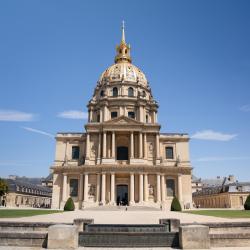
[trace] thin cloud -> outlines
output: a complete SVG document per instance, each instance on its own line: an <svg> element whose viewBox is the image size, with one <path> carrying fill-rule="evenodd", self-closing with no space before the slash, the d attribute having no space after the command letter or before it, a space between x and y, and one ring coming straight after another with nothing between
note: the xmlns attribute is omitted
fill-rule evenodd
<svg viewBox="0 0 250 250"><path fill-rule="evenodd" d="M204 140L224 141L229 141L236 137L238 135L236 134L226 134L221 132L217 132L212 130L202 130L204 131L199 131L192 135L191 138L195 139Z"/></svg>
<svg viewBox="0 0 250 250"><path fill-rule="evenodd" d="M31 113L21 112L22 111L8 110L0 110L0 121L20 122L33 121L35 117L35 115Z"/></svg>
<svg viewBox="0 0 250 250"><path fill-rule="evenodd" d="M68 110L70 111L65 111L58 114L57 116L61 118L70 119L87 119L88 117L88 113L82 111L74 110Z"/></svg>
<svg viewBox="0 0 250 250"><path fill-rule="evenodd" d="M213 157L204 157L193 160L196 162L207 162L222 161L227 161L242 160L249 160L250 158L250 157L246 156L230 157L211 156Z"/></svg>
<svg viewBox="0 0 250 250"><path fill-rule="evenodd" d="M54 138L54 135L41 130L36 129L28 127L21 127L24 129L28 131L44 135L49 137Z"/></svg>
<svg viewBox="0 0 250 250"><path fill-rule="evenodd" d="M246 105L244 105L240 107L240 110L244 112L250 112L250 104Z"/></svg>

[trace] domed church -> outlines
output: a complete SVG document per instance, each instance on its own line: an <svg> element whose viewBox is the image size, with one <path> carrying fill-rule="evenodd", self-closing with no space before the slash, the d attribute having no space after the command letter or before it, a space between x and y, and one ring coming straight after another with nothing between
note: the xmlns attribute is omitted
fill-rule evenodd
<svg viewBox="0 0 250 250"><path fill-rule="evenodd" d="M53 185L52 208L62 210L68 198L72 197L76 208L83 209L88 207L105 206L143 206L160 208L169 210L174 196L178 198L183 208L190 208L192 204L191 179L191 166L189 156L189 138L188 134L172 133L160 133L160 125L157 118L159 104L154 100L150 86L144 73L137 67L132 64L131 49L125 40L125 33L123 24L121 42L116 48L115 63L104 71L99 78L92 98L88 104L88 122L85 126L86 133L56 133L56 149L55 160L52 167L53 175Z"/></svg>

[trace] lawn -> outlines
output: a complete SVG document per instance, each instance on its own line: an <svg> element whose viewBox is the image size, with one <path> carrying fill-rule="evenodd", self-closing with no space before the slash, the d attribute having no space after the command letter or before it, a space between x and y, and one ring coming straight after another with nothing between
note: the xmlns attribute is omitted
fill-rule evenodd
<svg viewBox="0 0 250 250"><path fill-rule="evenodd" d="M191 210L189 211L185 211L185 213L188 213L202 215L211 216L227 218L250 218L250 210Z"/></svg>
<svg viewBox="0 0 250 250"><path fill-rule="evenodd" d="M56 213L60 213L63 211L53 210L48 210L30 209L0 209L0 218L10 218L25 217L38 215L42 215Z"/></svg>

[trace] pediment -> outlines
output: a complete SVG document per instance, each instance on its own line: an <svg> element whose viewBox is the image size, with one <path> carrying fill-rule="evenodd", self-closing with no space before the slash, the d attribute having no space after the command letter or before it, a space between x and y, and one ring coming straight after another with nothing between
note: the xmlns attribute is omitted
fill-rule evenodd
<svg viewBox="0 0 250 250"><path fill-rule="evenodd" d="M114 119L110 120L109 120L103 123L106 124L112 124L127 125L141 125L142 123L135 120L131 118L129 118L125 116L121 116Z"/></svg>

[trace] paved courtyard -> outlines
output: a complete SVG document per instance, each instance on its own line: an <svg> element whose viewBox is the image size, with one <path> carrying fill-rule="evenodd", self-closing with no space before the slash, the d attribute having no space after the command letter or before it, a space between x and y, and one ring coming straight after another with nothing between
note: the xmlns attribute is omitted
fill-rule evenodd
<svg viewBox="0 0 250 250"><path fill-rule="evenodd" d="M72 223L75 218L93 218L95 223L102 224L158 224L160 218L173 218L180 219L181 223L188 223L215 222L233 222L246 221L250 222L250 218L233 219L221 218L209 216L199 215L167 211L163 211L146 208L130 208L126 211L124 207L121 208L113 207L98 209L78 210L70 212L66 212L51 214L17 218L1 218L0 221L12 221L35 222L45 222L68 223Z"/></svg>

